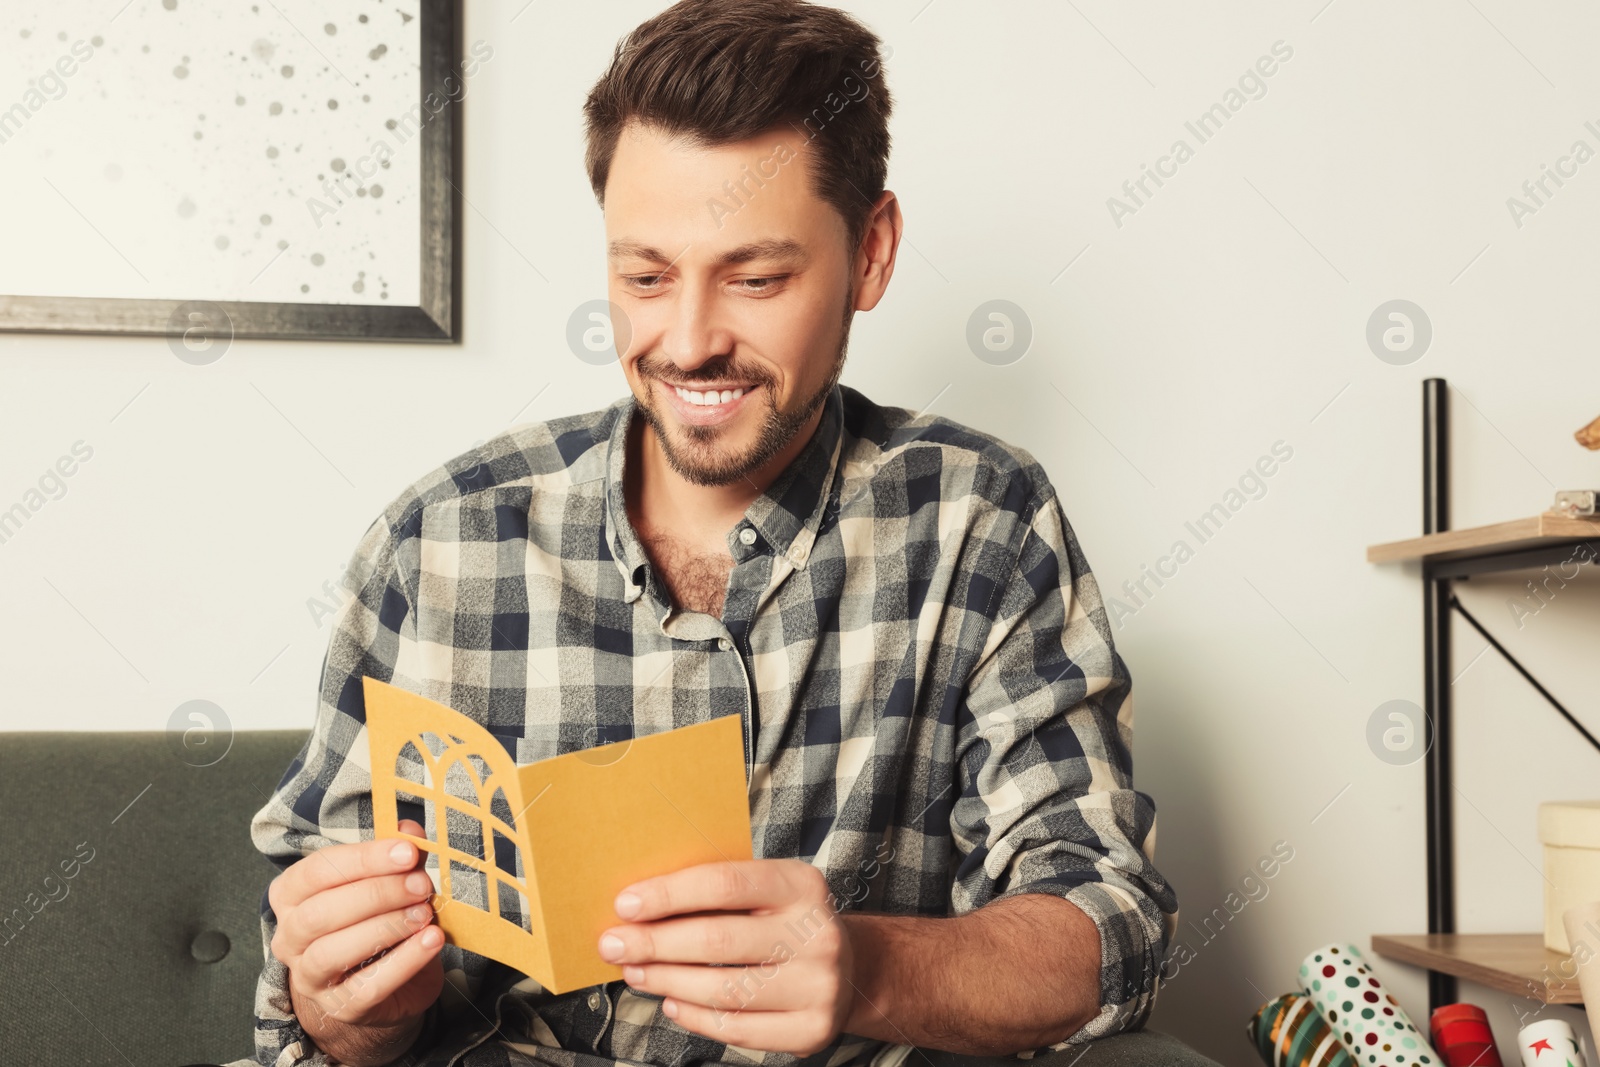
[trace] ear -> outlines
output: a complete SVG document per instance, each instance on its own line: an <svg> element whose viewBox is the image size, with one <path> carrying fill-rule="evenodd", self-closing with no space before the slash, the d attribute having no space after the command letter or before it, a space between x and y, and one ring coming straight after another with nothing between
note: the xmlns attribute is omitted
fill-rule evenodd
<svg viewBox="0 0 1600 1067"><path fill-rule="evenodd" d="M879 302L887 288L893 272L904 223L898 198L892 191L884 190L875 203L856 255L853 271L854 293L854 310L869 311Z"/></svg>

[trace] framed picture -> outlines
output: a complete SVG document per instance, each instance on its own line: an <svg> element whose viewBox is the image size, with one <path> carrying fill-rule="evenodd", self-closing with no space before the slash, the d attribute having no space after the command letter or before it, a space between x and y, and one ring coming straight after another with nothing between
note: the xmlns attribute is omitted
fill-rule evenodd
<svg viewBox="0 0 1600 1067"><path fill-rule="evenodd" d="M461 57L458 15L451 0L367 0L331 6L311 0L249 0L221 5L192 0L128 0L120 9L73 0L7 0L6 28L0 32L0 202L7 205L6 255L0 258L0 330L317 339L455 341L459 322L459 104L468 80L492 51Z"/></svg>

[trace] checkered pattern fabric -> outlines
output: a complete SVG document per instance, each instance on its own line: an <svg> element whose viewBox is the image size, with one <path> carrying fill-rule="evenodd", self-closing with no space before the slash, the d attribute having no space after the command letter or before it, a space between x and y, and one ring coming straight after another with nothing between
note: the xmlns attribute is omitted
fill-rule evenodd
<svg viewBox="0 0 1600 1067"><path fill-rule="evenodd" d="M519 763L732 714L744 723L755 856L804 858L823 872L841 909L935 917L958 916L1003 897L1034 892L1066 898L1092 917L1101 935L1101 1010L1072 1044L1142 1025L1153 1003L1158 966L1176 923L1177 897L1153 865L1155 804L1132 786L1130 677L1114 646L1100 593L1048 477L1028 452L943 418L878 405L842 384L829 393L816 434L726 536L733 563L722 618L674 607L626 516L622 475L634 405L632 394L599 411L515 427L435 470L402 493L364 535L352 557L324 666L313 732L250 827L256 847L282 868L321 847L374 836L361 676L371 675L450 706L483 724ZM726 1046L681 1029L659 1012L660 1001L617 982L556 996L502 965L448 944L441 951L447 986L408 1060L413 1065L604 1067L623 1061L672 1067L713 1062L789 1066L797 1057ZM255 1005L259 1064L327 1064L291 1012L286 969L269 952L276 919L262 896L264 963ZM895 1064L907 1047L845 1035L805 1065Z"/></svg>

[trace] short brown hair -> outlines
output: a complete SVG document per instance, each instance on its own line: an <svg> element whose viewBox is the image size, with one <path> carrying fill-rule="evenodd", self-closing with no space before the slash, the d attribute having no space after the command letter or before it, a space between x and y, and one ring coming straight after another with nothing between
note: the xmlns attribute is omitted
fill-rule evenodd
<svg viewBox="0 0 1600 1067"><path fill-rule="evenodd" d="M845 12L797 0L682 0L641 24L619 42L610 67L591 90L584 106L587 139L586 168L597 200L604 206L604 190L620 132L631 118L710 147L746 140L786 121L813 145L812 181L819 197L836 208L846 223L852 250L860 245L875 201L885 187L890 141L888 126L893 101L881 77L880 38Z"/></svg>

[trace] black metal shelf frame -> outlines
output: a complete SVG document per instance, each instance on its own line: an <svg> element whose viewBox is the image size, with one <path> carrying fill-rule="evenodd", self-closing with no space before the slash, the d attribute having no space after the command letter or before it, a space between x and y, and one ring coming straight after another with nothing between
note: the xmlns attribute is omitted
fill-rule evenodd
<svg viewBox="0 0 1600 1067"><path fill-rule="evenodd" d="M1600 742L1497 640L1460 603L1453 593L1453 582L1478 575L1541 567L1569 559L1580 546L1587 546L1592 558L1600 557L1600 538L1584 541L1566 541L1542 547L1422 562L1424 601L1425 709L1427 724L1426 789L1428 933L1456 933L1452 759L1453 740L1451 648L1452 613L1459 614L1598 750ZM1447 380L1434 377L1423 382L1423 534L1441 533L1449 529L1449 397ZM1430 1011L1457 1000L1457 979L1451 975L1429 970Z"/></svg>

